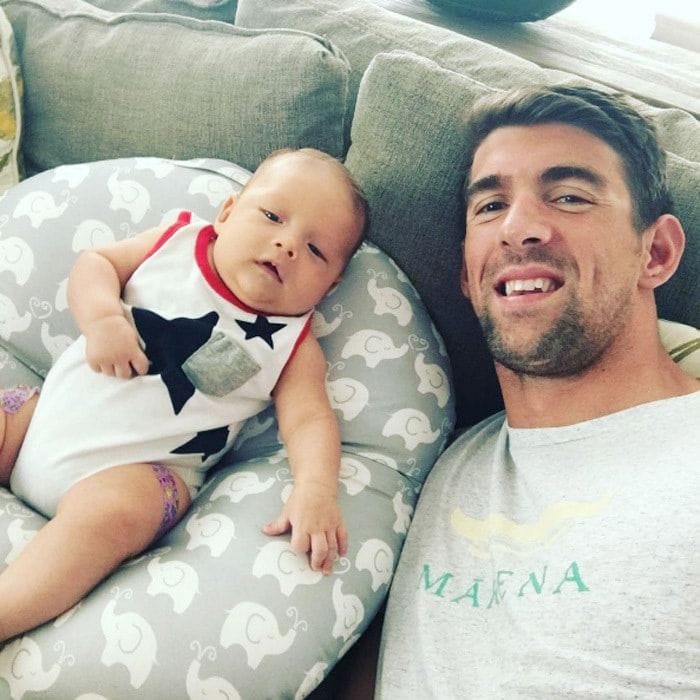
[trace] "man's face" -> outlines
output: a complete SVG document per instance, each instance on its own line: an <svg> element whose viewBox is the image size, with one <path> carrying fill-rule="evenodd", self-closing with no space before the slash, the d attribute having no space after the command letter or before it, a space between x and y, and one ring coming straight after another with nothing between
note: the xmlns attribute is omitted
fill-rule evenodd
<svg viewBox="0 0 700 700"><path fill-rule="evenodd" d="M628 319L644 257L640 235L633 230L631 198L623 176L621 160L610 146L587 132L568 125L553 123L534 126L500 128L489 134L476 151L469 179L462 289L470 297L496 361L519 374L546 376L570 376L586 370L608 349Z"/></svg>

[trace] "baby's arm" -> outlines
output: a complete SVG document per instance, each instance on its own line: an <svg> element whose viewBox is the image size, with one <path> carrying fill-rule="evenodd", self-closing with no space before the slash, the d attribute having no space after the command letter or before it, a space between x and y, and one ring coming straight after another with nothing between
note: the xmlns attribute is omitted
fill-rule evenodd
<svg viewBox="0 0 700 700"><path fill-rule="evenodd" d="M340 440L337 422L325 391L325 359L317 340L309 333L283 371L273 393L281 436L286 446L294 480L294 487L291 495L278 517L263 528L267 535L278 535L292 529L291 544L298 553L311 551L310 560L312 569L330 573L337 555L344 555L347 550L347 534L336 496L340 459Z"/></svg>
<svg viewBox="0 0 700 700"><path fill-rule="evenodd" d="M136 331L128 321L121 306L120 299L124 285L162 233L162 228L148 230L136 236L111 245L87 250L80 254L69 275L68 294L69 306L80 331L86 337L86 358L89 365L94 371L128 379L133 373L144 374L148 371L148 360L139 345Z"/></svg>

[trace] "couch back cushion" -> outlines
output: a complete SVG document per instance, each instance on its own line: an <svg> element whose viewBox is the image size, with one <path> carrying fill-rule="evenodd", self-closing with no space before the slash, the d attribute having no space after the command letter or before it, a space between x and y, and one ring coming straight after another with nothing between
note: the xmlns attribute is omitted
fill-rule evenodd
<svg viewBox="0 0 700 700"><path fill-rule="evenodd" d="M323 39L290 29L246 30L221 22L206 22L172 14L111 13L79 0L3 0L1 4L14 27L25 84L25 130L22 147L29 171L35 172L63 164L136 155L182 158L217 156L253 170L266 154L279 147L313 146L337 156L344 154L344 121L349 67L344 57Z"/></svg>
<svg viewBox="0 0 700 700"><path fill-rule="evenodd" d="M327 38L345 54L351 65L349 110L352 106L364 72L376 54L396 50L408 51L432 59L442 67L470 77L489 86L506 89L525 84L555 84L572 82L576 78L570 73L540 66L482 41L387 10L368 0L345 0L341 4L335 0L238 0L235 25L247 27L284 27L302 29ZM691 114L675 108L661 108L638 102L637 106L654 120L665 149L692 161L700 161L700 126ZM577 83L603 87L591 81L578 78ZM630 90L633 95L634 80L630 79Z"/></svg>
<svg viewBox="0 0 700 700"><path fill-rule="evenodd" d="M147 12L170 13L207 20L234 21L237 4L237 0L90 0L91 4L104 9L115 12Z"/></svg>

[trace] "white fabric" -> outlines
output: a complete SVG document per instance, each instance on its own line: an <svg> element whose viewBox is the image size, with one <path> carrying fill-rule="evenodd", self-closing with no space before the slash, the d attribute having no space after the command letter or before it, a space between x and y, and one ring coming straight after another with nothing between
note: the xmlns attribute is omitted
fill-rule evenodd
<svg viewBox="0 0 700 700"><path fill-rule="evenodd" d="M52 516L62 494L79 479L120 464L161 462L179 474L195 494L208 468L216 463L232 442L243 421L266 407L280 374L308 325L310 313L300 317L262 316L237 304L208 264L206 252L213 229L200 219L186 226L182 222L165 233L155 251L145 259L126 284L122 297L133 318L151 363L150 374L125 380L93 372L85 363L85 342L82 335L59 359L47 376L28 433L12 473L11 490L46 516ZM266 330L274 349L262 335L245 338L261 324L264 332L268 322L274 330Z"/></svg>

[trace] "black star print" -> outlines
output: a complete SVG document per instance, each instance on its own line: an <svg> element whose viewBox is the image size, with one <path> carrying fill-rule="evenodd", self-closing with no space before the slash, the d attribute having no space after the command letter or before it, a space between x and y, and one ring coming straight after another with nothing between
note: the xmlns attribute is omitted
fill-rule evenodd
<svg viewBox="0 0 700 700"><path fill-rule="evenodd" d="M199 318L194 319L180 317L168 320L146 309L132 307L132 313L136 327L145 344L145 353L151 363L147 374L160 376L168 391L175 414L179 414L185 404L195 391L195 387L182 370L182 365L191 355L208 341L219 318L218 314L213 311Z"/></svg>
<svg viewBox="0 0 700 700"><path fill-rule="evenodd" d="M172 450L171 453L180 454L191 454L202 453L202 461L204 461L211 455L215 454L225 447L229 432L228 426L222 427L198 432L195 437L178 447Z"/></svg>
<svg viewBox="0 0 700 700"><path fill-rule="evenodd" d="M268 344L270 348L274 348L272 335L286 326L286 324L271 323L266 317L258 315L254 323L237 320L237 324L245 331L245 340L257 337L261 338Z"/></svg>

